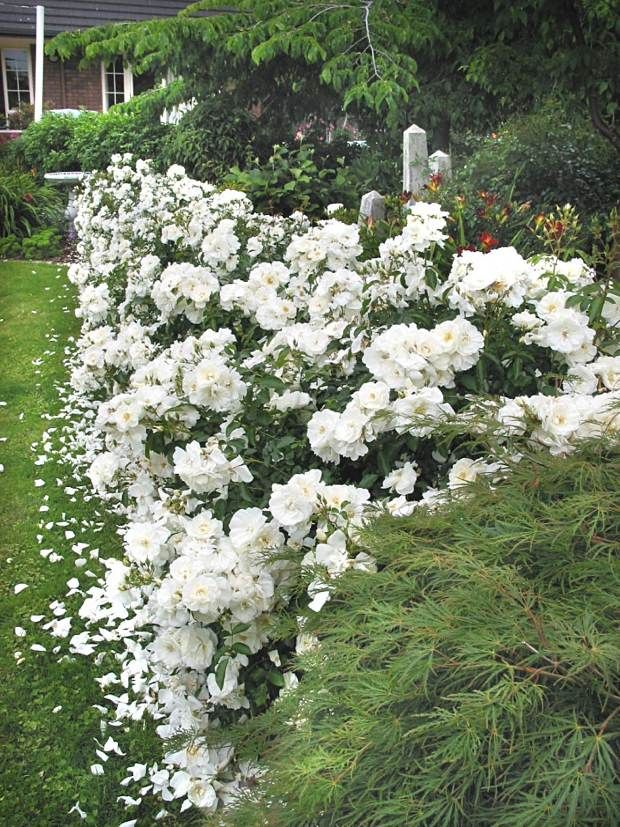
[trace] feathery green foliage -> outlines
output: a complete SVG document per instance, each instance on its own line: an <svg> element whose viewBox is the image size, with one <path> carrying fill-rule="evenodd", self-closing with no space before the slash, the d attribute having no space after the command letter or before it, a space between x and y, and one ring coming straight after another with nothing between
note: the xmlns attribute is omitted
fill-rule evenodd
<svg viewBox="0 0 620 827"><path fill-rule="evenodd" d="M298 665L304 674L298 689L283 696L267 714L238 729L239 749L250 760L259 756L268 769L264 785L250 792L227 822L232 825L332 825L394 827L404 825L527 827L558 827L617 824L620 814L614 749L620 729L618 674L620 655L613 607L617 607L620 536L620 451L617 445L592 445L570 458L535 454L514 465L508 480L494 487L480 480L435 511L421 508L409 518L380 517L366 533L364 543L378 560L378 574L351 572L337 581L332 599L318 616L308 619L306 630L320 636L321 646L300 657Z"/></svg>

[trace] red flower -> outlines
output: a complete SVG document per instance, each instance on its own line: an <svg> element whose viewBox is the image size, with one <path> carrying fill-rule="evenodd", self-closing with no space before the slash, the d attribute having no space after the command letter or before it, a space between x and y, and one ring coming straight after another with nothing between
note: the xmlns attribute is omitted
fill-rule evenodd
<svg viewBox="0 0 620 827"><path fill-rule="evenodd" d="M499 245L499 240L493 236L487 231L481 233L479 238L484 252L486 252L495 247Z"/></svg>
<svg viewBox="0 0 620 827"><path fill-rule="evenodd" d="M456 250L458 255L465 251L476 251L476 249L474 245L470 244L466 246L457 246L457 250Z"/></svg>
<svg viewBox="0 0 620 827"><path fill-rule="evenodd" d="M28 203L32 203L33 202L33 198L32 194L28 193L25 193L22 199Z"/></svg>
<svg viewBox="0 0 620 827"><path fill-rule="evenodd" d="M492 206L496 203L497 199L497 195L496 195L487 191L480 191L478 194L480 198L484 201L487 206Z"/></svg>
<svg viewBox="0 0 620 827"><path fill-rule="evenodd" d="M566 228L563 222L558 220L555 221L547 220L545 229L550 237L556 239L560 239L564 233Z"/></svg>
<svg viewBox="0 0 620 827"><path fill-rule="evenodd" d="M430 176L428 183L425 186L425 188L432 192L438 191L444 181L444 177L442 173L435 173Z"/></svg>

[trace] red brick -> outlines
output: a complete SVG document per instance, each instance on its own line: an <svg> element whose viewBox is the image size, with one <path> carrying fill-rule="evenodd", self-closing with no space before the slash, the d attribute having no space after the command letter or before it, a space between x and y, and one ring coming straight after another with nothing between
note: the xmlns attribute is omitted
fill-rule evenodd
<svg viewBox="0 0 620 827"><path fill-rule="evenodd" d="M102 87L101 70L99 65L94 65L84 69L79 69L76 61L51 61L45 57L44 66L44 109L70 108L102 111Z"/></svg>

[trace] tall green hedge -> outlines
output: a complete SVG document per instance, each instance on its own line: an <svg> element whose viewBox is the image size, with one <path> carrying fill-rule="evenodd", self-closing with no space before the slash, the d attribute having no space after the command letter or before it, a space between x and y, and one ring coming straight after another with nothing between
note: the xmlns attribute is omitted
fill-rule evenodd
<svg viewBox="0 0 620 827"><path fill-rule="evenodd" d="M24 166L35 170L41 175L47 172L67 171L80 169L79 161L73 143L76 125L76 118L67 115L47 114L38 122L34 122L28 126L20 138L11 149L16 150L21 157Z"/></svg>
<svg viewBox="0 0 620 827"><path fill-rule="evenodd" d="M349 573L337 581L335 595L318 616L308 618L306 631L320 636L321 646L299 658L300 686L276 703L270 713L239 729L239 750L250 760L261 754L268 769L264 783L248 791L248 798L227 821L234 825L408 827L433 824L437 827L585 827L620 823L617 751L620 728L618 676L620 656L617 621L620 537L620 449L600 444L568 458L536 454L513 466L509 480L493 487L481 480L439 510L420 509L407 519L382 518L369 529L364 542L378 559L378 574Z"/></svg>

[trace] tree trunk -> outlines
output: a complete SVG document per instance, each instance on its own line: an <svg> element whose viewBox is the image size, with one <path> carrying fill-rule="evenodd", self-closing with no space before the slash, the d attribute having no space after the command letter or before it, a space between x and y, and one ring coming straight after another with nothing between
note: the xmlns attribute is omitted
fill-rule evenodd
<svg viewBox="0 0 620 827"><path fill-rule="evenodd" d="M588 91L588 103L592 123L595 129L607 140L614 146L616 150L620 153L620 132L605 121L600 110L600 103L598 96L594 90Z"/></svg>

